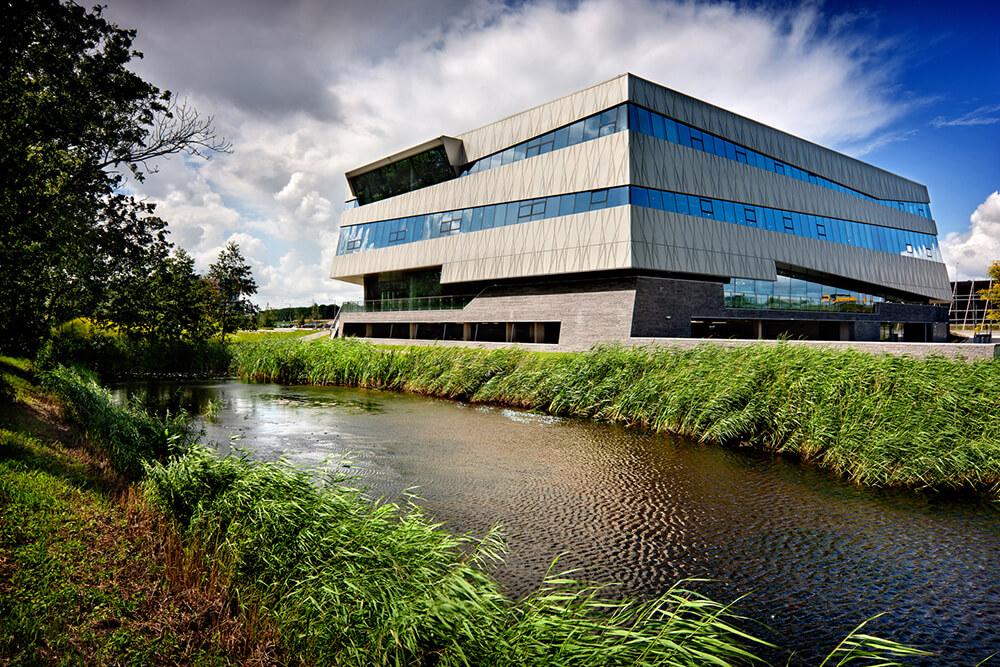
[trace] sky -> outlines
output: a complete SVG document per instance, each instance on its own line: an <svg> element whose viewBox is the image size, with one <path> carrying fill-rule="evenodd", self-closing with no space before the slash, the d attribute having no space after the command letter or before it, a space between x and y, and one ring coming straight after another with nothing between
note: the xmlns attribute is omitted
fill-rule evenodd
<svg viewBox="0 0 1000 667"><path fill-rule="evenodd" d="M986 267L1000 255L1000 2L857 1L795 2L692 0L106 0L105 17L123 27L138 30L134 46L145 55L131 69L214 119L216 131L233 143L233 154L217 154L208 161L179 155L158 163L158 172L131 186L169 224L172 242L190 252L203 272L229 241L237 242L255 274L258 306L285 307L359 299L360 288L328 278L347 188L344 172L443 134L455 135L628 71L639 76L863 160L927 186L946 264L953 280L986 276Z"/></svg>

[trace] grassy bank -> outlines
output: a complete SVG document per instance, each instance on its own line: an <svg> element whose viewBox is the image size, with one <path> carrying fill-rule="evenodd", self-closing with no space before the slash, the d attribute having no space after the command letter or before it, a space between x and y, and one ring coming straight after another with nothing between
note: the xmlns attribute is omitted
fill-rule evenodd
<svg viewBox="0 0 1000 667"><path fill-rule="evenodd" d="M263 637L247 635L244 620L227 605L221 592L203 584L189 585L185 577L199 572L184 565L180 540L148 509L148 505L117 469L104 447L81 431L67 413L65 404L39 387L29 365L0 359L0 375L12 389L0 401L0 665L66 664L172 664L217 665L238 664L255 656L273 660L280 654Z"/></svg>
<svg viewBox="0 0 1000 667"><path fill-rule="evenodd" d="M133 424L149 419L132 407L116 408L91 381L64 373L52 380L75 415L104 414L87 422L88 438L59 416L63 406L15 373L12 396L0 405L0 663L29 664L60 662L96 664L535 665L716 665L760 663L752 654L766 646L738 629L729 609L677 586L653 601L604 601L601 588L552 576L538 592L517 603L507 600L487 572L487 564L503 553L497 533L478 539L448 535L417 509L371 504L334 478L321 485L302 470L235 457L218 458L196 444L168 458L144 440L143 429L103 424ZM894 659L917 653L898 645L855 633L832 652L831 666L872 654ZM129 482L129 467L117 466L110 439L117 439L119 450L134 446L145 473L138 483Z"/></svg>
<svg viewBox="0 0 1000 667"><path fill-rule="evenodd" d="M995 496L1000 488L1000 364L988 362L969 363L937 357L919 359L789 345L765 345L734 348L706 345L691 349L600 347L586 353L552 354L510 349L486 351L454 347L419 346L389 350L351 339L313 342L271 341L234 345L234 367L244 380L343 385L419 392L467 400L508 404L547 412L616 422L687 435L703 440L790 454L863 484L938 489L974 489Z"/></svg>

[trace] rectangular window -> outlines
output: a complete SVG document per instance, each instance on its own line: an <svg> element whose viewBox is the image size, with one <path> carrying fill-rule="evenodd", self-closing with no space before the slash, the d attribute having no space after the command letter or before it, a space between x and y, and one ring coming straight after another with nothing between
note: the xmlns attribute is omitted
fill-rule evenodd
<svg viewBox="0 0 1000 667"><path fill-rule="evenodd" d="M578 144L583 140L584 132L584 125L583 121L579 121L572 124L568 129L567 146Z"/></svg>
<svg viewBox="0 0 1000 667"><path fill-rule="evenodd" d="M402 229L391 232L388 236L388 243L392 244L401 242L401 241L405 240L406 233L406 229Z"/></svg>
<svg viewBox="0 0 1000 667"><path fill-rule="evenodd" d="M735 152L736 160L745 164L749 163L748 162L747 155L746 151L736 146Z"/></svg>
<svg viewBox="0 0 1000 667"><path fill-rule="evenodd" d="M826 228L823 222L817 222L817 233L818 237L825 239L827 235L826 232Z"/></svg>
<svg viewBox="0 0 1000 667"><path fill-rule="evenodd" d="M645 188L635 186L631 186L630 191L630 195L631 203L636 206L649 207L649 199L648 197L649 191Z"/></svg>
<svg viewBox="0 0 1000 667"><path fill-rule="evenodd" d="M665 119L664 117L658 114L652 114L652 122L653 136L659 139L663 140L667 138Z"/></svg>
<svg viewBox="0 0 1000 667"><path fill-rule="evenodd" d="M600 119L599 116L591 116L585 120L584 127L584 141L589 141L599 136Z"/></svg>
<svg viewBox="0 0 1000 667"><path fill-rule="evenodd" d="M667 138L667 140L674 143L678 143L679 141L678 131L676 122L670 119L665 119L665 123Z"/></svg>
<svg viewBox="0 0 1000 667"><path fill-rule="evenodd" d="M608 195L607 190L599 190L591 193L590 200L590 209L598 209L605 208L607 204L607 197Z"/></svg>
<svg viewBox="0 0 1000 667"><path fill-rule="evenodd" d="M514 148L510 148L503 151L501 155L502 157L502 165L507 165L514 161Z"/></svg>
<svg viewBox="0 0 1000 667"><path fill-rule="evenodd" d="M617 109L611 109L603 112L600 116L600 123L598 136L605 136L614 133L616 130L617 116Z"/></svg>
<svg viewBox="0 0 1000 667"><path fill-rule="evenodd" d="M652 123L650 113L647 109L637 108L638 129L641 134L652 135Z"/></svg>
<svg viewBox="0 0 1000 667"><path fill-rule="evenodd" d="M648 201L649 207L654 209L663 210L663 205L661 191L651 189L647 191L648 195Z"/></svg>
<svg viewBox="0 0 1000 667"><path fill-rule="evenodd" d="M541 219L545 215L546 204L545 200L537 200L531 203L531 215L533 220Z"/></svg>
<svg viewBox="0 0 1000 667"><path fill-rule="evenodd" d="M555 131L553 134L553 146L552 150L558 150L567 146L568 144L568 139L569 129L565 127Z"/></svg>
<svg viewBox="0 0 1000 667"><path fill-rule="evenodd" d="M518 212L518 221L522 222L530 219L532 206L531 202L524 202L519 205Z"/></svg>
<svg viewBox="0 0 1000 667"><path fill-rule="evenodd" d="M573 214L575 211L575 199L574 195L562 195L560 198L560 202L558 212L559 217Z"/></svg>
<svg viewBox="0 0 1000 667"><path fill-rule="evenodd" d="M701 214L704 216L713 217L714 215L713 206L713 202L708 199L701 198L699 201Z"/></svg>
<svg viewBox="0 0 1000 667"><path fill-rule="evenodd" d="M518 223L518 207L516 203L509 203L507 207L506 217L504 223L506 225L512 225Z"/></svg>
<svg viewBox="0 0 1000 667"><path fill-rule="evenodd" d="M794 225L792 217L788 215L783 215L782 218L785 231L794 231Z"/></svg>
<svg viewBox="0 0 1000 667"><path fill-rule="evenodd" d="M774 161L774 172L783 175L785 172L785 165L779 162Z"/></svg>
<svg viewBox="0 0 1000 667"><path fill-rule="evenodd" d="M362 243L361 237L356 239L352 239L347 242L346 246L346 250L350 251L352 250L356 250L360 248Z"/></svg>
<svg viewBox="0 0 1000 667"><path fill-rule="evenodd" d="M540 142L538 138L528 141L526 145L525 156L527 158L537 156L540 152Z"/></svg>
<svg viewBox="0 0 1000 667"><path fill-rule="evenodd" d="M690 146L695 149L704 151L705 149L704 141L700 135L701 133L696 130L690 130Z"/></svg>
<svg viewBox="0 0 1000 667"><path fill-rule="evenodd" d="M519 161L525 159L526 155L526 143L520 143L514 147L514 156L513 161Z"/></svg>
<svg viewBox="0 0 1000 667"><path fill-rule="evenodd" d="M539 141L539 155L554 151L554 133L549 133L542 136Z"/></svg>
<svg viewBox="0 0 1000 667"><path fill-rule="evenodd" d="M756 226L757 220L757 214L756 209L748 207L744 208L745 217L746 221L752 226Z"/></svg>

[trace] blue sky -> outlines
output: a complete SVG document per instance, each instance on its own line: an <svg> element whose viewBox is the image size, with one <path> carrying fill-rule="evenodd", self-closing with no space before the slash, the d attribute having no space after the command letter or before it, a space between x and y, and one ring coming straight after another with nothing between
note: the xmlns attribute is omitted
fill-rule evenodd
<svg viewBox="0 0 1000 667"><path fill-rule="evenodd" d="M635 74L856 157L926 185L948 267L957 278L980 276L1000 253L1000 2L722 2L706 0L445 0L285 1L199 0L108 0L107 17L139 31L136 45L146 56L134 68L148 80L173 91L216 120L217 129L233 141L235 152L206 162L173 158L136 189L170 225L174 242L188 250L204 270L230 239L239 242L257 277L259 305L285 306L359 298L360 289L327 278L346 189L344 171L443 134L456 134L625 72Z"/></svg>

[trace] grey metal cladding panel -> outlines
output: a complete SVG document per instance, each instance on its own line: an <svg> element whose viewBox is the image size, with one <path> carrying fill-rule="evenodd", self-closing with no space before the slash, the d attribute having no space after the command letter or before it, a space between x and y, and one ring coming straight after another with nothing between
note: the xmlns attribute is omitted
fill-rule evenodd
<svg viewBox="0 0 1000 667"><path fill-rule="evenodd" d="M631 255L629 217L629 206L606 209L429 240L360 252L334 258L331 268L331 278L345 278L386 271L403 270L442 265L442 282L460 282L629 268Z"/></svg>
<svg viewBox="0 0 1000 667"><path fill-rule="evenodd" d="M670 117L723 137L780 160L784 161L880 199L900 200L926 203L930 201L926 187L882 169L712 105L637 77L629 75L629 99L640 105L660 112Z"/></svg>
<svg viewBox="0 0 1000 667"><path fill-rule="evenodd" d="M891 255L880 252L680 214L637 207L632 207L633 264L638 268L699 274L773 280L775 262L891 288L939 300L949 300L951 295L946 268L942 263Z"/></svg>
<svg viewBox="0 0 1000 667"><path fill-rule="evenodd" d="M458 136L463 142L468 160L472 161L552 130L626 101L627 97L627 75L623 74L598 84L516 114L477 129L466 132Z"/></svg>
<svg viewBox="0 0 1000 667"><path fill-rule="evenodd" d="M671 142L631 132L631 147L630 160L633 184L812 214L870 223L930 234L937 234L935 221L850 195L747 165Z"/></svg>
<svg viewBox="0 0 1000 667"><path fill-rule="evenodd" d="M628 184L628 131L613 134L542 155L452 180L344 211L341 220L341 226L475 206L512 201Z"/></svg>

